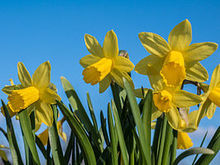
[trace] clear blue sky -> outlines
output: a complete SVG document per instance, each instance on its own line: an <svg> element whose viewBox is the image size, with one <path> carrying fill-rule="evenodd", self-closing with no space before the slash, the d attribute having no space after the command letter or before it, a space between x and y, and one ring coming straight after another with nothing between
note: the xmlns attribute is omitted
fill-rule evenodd
<svg viewBox="0 0 220 165"><path fill-rule="evenodd" d="M209 41L220 44L220 1L216 0L212 1L201 0L167 1L98 1L39 1L20 1L0 1L0 73L1 77L0 82L0 88L9 83L8 79L13 78L15 83L19 83L17 76L17 62L22 61L31 73L42 63L49 60L52 66L52 82L57 86L59 95L67 102L60 81L60 76L64 76L72 83L86 107L86 91L90 93L98 118L101 109L105 111L108 102L112 97L109 89L103 94L98 94L98 86L91 86L84 83L81 74L83 69L79 63L80 58L89 54L83 40L85 32L95 36L102 45L106 31L113 29L117 33L119 44L119 49L123 49L128 51L131 61L135 64L149 54L145 51L138 38L138 33L146 31L157 33L167 39L169 33L175 25L187 18L191 22L193 31L193 43ZM220 51L219 49L211 56L201 63L207 68L210 75L214 69L220 62ZM212 120L204 119L201 124L202 130L213 130L219 126L220 109L218 108ZM136 87L150 87L147 78L132 71L132 75ZM6 95L0 92L0 97L6 102ZM193 135L193 141L199 141L201 137ZM1 125L4 125L4 121L0 120Z"/></svg>

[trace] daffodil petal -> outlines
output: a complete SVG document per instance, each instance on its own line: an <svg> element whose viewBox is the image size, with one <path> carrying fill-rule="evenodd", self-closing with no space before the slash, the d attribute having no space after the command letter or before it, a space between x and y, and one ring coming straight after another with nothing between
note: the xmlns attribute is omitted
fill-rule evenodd
<svg viewBox="0 0 220 165"><path fill-rule="evenodd" d="M190 68L186 67L186 79L189 80L199 82L203 82L208 80L208 73L206 69L198 62L199 63L196 63L192 66Z"/></svg>
<svg viewBox="0 0 220 165"><path fill-rule="evenodd" d="M180 149L187 149L193 146L192 140L191 139L187 133L183 132L178 132L177 141L177 148Z"/></svg>
<svg viewBox="0 0 220 165"><path fill-rule="evenodd" d="M109 86L111 82L111 80L110 76L106 76L103 80L99 82L99 93L103 93Z"/></svg>
<svg viewBox="0 0 220 165"><path fill-rule="evenodd" d="M154 120L158 118L162 115L163 112L160 111L155 108L153 108L157 110L153 111L152 112L151 120ZM153 110L153 109L152 108L152 110Z"/></svg>
<svg viewBox="0 0 220 165"><path fill-rule="evenodd" d="M33 75L33 77L32 75L33 85L39 88L45 88L49 86L50 84L50 76L51 66L49 62L49 61L42 63L36 70Z"/></svg>
<svg viewBox="0 0 220 165"><path fill-rule="evenodd" d="M192 37L192 30L190 22L186 19L174 27L172 31L171 31L169 35L168 42L171 47L172 50L181 51L182 51L191 43Z"/></svg>
<svg viewBox="0 0 220 165"><path fill-rule="evenodd" d="M169 112L165 113L167 117L168 121L170 125L173 129L178 130L180 125L181 117L177 109L178 108L173 107Z"/></svg>
<svg viewBox="0 0 220 165"><path fill-rule="evenodd" d="M153 54L160 57L164 57L165 56L169 53L170 49L169 45L168 44L162 37L154 33L148 32L142 32L140 33L139 34L139 38L142 44L147 51L151 54Z"/></svg>
<svg viewBox="0 0 220 165"><path fill-rule="evenodd" d="M87 34L85 34L84 38L86 46L89 52L95 56L102 57L104 57L102 48L101 46L96 39L96 38L91 35Z"/></svg>
<svg viewBox="0 0 220 165"><path fill-rule="evenodd" d="M220 84L220 64L214 69L211 79L209 89L211 89L215 87Z"/></svg>
<svg viewBox="0 0 220 165"><path fill-rule="evenodd" d="M0 156L3 160L8 161L5 151L1 150L0 151Z"/></svg>
<svg viewBox="0 0 220 165"><path fill-rule="evenodd" d="M208 118L209 119L211 119L213 116L215 112L217 106L215 106L217 105L213 103L213 102L211 102L207 110L206 115Z"/></svg>
<svg viewBox="0 0 220 165"><path fill-rule="evenodd" d="M173 96L173 102L176 106L180 108L193 106L199 104L202 100L203 99L199 96L188 92L183 90L178 90L180 91L176 91Z"/></svg>
<svg viewBox="0 0 220 165"><path fill-rule="evenodd" d="M159 73L161 69L163 64L162 65L162 60L158 56L152 55L150 55L144 58L136 64L135 69L136 72L140 74L147 75L155 75L159 74Z"/></svg>
<svg viewBox="0 0 220 165"><path fill-rule="evenodd" d="M88 66L93 64L99 61L101 58L97 56L92 55L88 55L80 59L80 64L85 68Z"/></svg>
<svg viewBox="0 0 220 165"><path fill-rule="evenodd" d="M56 100L60 101L61 99L59 95L54 91L48 88L44 89L44 90L40 96L40 100L46 103L51 104L56 104Z"/></svg>
<svg viewBox="0 0 220 165"><path fill-rule="evenodd" d="M118 56L119 51L118 46L118 40L116 35L114 31L112 30L110 31L108 31L105 37L103 45L104 56L109 58L113 58L117 56Z"/></svg>
<svg viewBox="0 0 220 165"><path fill-rule="evenodd" d="M203 43L196 43L189 46L187 48L184 52L184 58L186 65L191 63L193 64L199 61L203 60L213 54L216 49L217 49L218 45L215 43L209 42L205 42Z"/></svg>
<svg viewBox="0 0 220 165"><path fill-rule="evenodd" d="M44 146L47 145L49 136L48 131L48 129L45 130L41 133L38 135L38 137L41 141Z"/></svg>
<svg viewBox="0 0 220 165"><path fill-rule="evenodd" d="M115 61L114 62L115 67L114 65L114 67L123 72L131 72L133 70L134 66L132 62L128 59L124 57L120 56L117 56Z"/></svg>
<svg viewBox="0 0 220 165"><path fill-rule="evenodd" d="M42 122L49 127L51 127L53 122L53 113L52 109L49 104L43 102L39 102L37 105L37 109L35 111L35 115L39 117L37 118Z"/></svg>
<svg viewBox="0 0 220 165"><path fill-rule="evenodd" d="M26 68L22 62L18 62L17 66L18 72L18 77L23 87L27 87L32 85L32 82L31 77L29 73Z"/></svg>

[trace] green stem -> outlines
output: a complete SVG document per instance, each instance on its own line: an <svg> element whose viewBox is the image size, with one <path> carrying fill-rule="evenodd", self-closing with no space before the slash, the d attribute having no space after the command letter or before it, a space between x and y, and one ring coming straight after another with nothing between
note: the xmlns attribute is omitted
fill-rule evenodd
<svg viewBox="0 0 220 165"><path fill-rule="evenodd" d="M178 132L175 130L173 130L173 140L171 148L171 164L173 164L176 158L176 154L177 144L177 138Z"/></svg>
<svg viewBox="0 0 220 165"><path fill-rule="evenodd" d="M162 159L164 147L165 137L166 133L167 119L165 115L164 116L162 126L162 130L160 130L161 132L161 137L160 141L159 145L160 143L159 147L158 160L157 164L160 165L162 163Z"/></svg>
<svg viewBox="0 0 220 165"><path fill-rule="evenodd" d="M121 102L119 93L120 93L121 90L119 86L115 83L111 83L111 88L113 96L114 101L119 114L119 116L121 116L122 110Z"/></svg>

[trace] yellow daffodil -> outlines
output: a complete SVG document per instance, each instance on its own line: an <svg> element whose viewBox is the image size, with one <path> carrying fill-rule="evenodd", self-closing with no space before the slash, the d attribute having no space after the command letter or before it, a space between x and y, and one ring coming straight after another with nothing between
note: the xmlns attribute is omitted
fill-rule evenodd
<svg viewBox="0 0 220 165"><path fill-rule="evenodd" d="M8 159L4 150L1 149L8 149L8 148L2 145L0 145L0 158L1 158L6 161L8 161Z"/></svg>
<svg viewBox="0 0 220 165"><path fill-rule="evenodd" d="M217 48L217 44L210 42L198 43L190 45L192 38L192 31L190 22L188 20L184 20L184 21L175 26L169 35L168 43L160 36L156 34L148 32L143 32L139 34L139 38L141 42L144 47L151 55L141 60L135 67L135 71L141 74L148 75L152 86L162 77L167 86L181 86L184 79L200 82L205 82L208 78L208 74L206 70L199 62L204 59L211 55Z"/></svg>
<svg viewBox="0 0 220 165"><path fill-rule="evenodd" d="M191 139L188 134L184 132L179 132L178 130L177 143L177 148L180 149L187 149L193 146L192 140Z"/></svg>
<svg viewBox="0 0 220 165"><path fill-rule="evenodd" d="M178 110L177 107L180 108L188 107L193 106L199 104L202 100L200 96L182 90L166 87L163 88L157 91L154 91L153 98L154 104L159 111L161 112L159 113L158 112L156 113L155 111L154 113L157 117L161 115L160 113L161 113L164 113L167 117L169 124L170 122L171 127L175 129L180 129L178 128L182 127L182 119Z"/></svg>
<svg viewBox="0 0 220 165"><path fill-rule="evenodd" d="M11 88L7 88L8 100L9 100L8 105L11 110L16 113L20 111L29 107L30 109L34 109L35 110L35 114L36 120L38 124L37 127L39 127L39 124L44 123L48 126L52 126L53 120L53 112L50 105L56 103L56 100L61 100L60 98L55 91L50 88L50 76L51 66L49 62L48 61L46 62L41 64L34 73L32 77L33 78L31 78L29 73L25 67L23 63L19 62L17 68L18 66L18 76L21 83L22 88L21 89L9 90Z"/></svg>
<svg viewBox="0 0 220 165"><path fill-rule="evenodd" d="M200 106L199 109L199 111L205 112L205 114L209 119L213 117L215 111L217 106L220 107L220 63L214 70L212 75L210 84L207 89L204 90L204 87L203 89L206 93L203 94L203 101Z"/></svg>
<svg viewBox="0 0 220 165"><path fill-rule="evenodd" d="M57 127L58 133L62 140L64 140L66 143L67 137L67 136L63 131L62 125L65 120L64 118L62 119L61 120L57 122ZM45 130L41 133L38 135L38 137L41 141L43 145L47 145L49 135L48 133L48 129Z"/></svg>
<svg viewBox="0 0 220 165"><path fill-rule="evenodd" d="M88 50L91 54L84 57L80 60L80 64L85 68L83 71L84 80L86 83L90 83L92 85L99 83L99 92L101 93L105 91L107 89L113 79L119 86L123 87L123 81L122 79L123 77L127 79L129 83L133 86L132 80L128 74L128 72L130 72L133 70L134 66L130 60L124 57L120 56L118 56L119 52L118 45L118 40L116 35L112 29L111 31L107 32L107 33L104 40L103 47L102 47L94 37L88 34L85 35L85 43Z"/></svg>

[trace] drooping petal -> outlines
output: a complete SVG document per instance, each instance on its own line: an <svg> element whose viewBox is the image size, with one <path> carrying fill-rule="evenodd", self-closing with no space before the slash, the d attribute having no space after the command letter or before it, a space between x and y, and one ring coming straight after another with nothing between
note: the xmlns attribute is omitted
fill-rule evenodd
<svg viewBox="0 0 220 165"><path fill-rule="evenodd" d="M191 139L187 133L183 132L178 132L178 134L177 138L178 136L177 141L177 148L180 149L187 149L193 146L192 140Z"/></svg>
<svg viewBox="0 0 220 165"><path fill-rule="evenodd" d="M176 106L180 108L193 106L199 104L202 100L203 99L199 96L188 92L183 90L179 90L179 91L174 92L173 97L173 102Z"/></svg>
<svg viewBox="0 0 220 165"><path fill-rule="evenodd" d="M190 22L187 19L185 20L174 27L174 29L170 32L168 40L169 45L170 45L172 50L181 51L182 51L191 43L192 37L192 31Z"/></svg>
<svg viewBox="0 0 220 165"><path fill-rule="evenodd" d="M114 67L121 71L122 72L130 72L134 69L134 65L133 64L130 60L126 58L121 56L117 56L115 60L114 61Z"/></svg>
<svg viewBox="0 0 220 165"><path fill-rule="evenodd" d="M157 57L159 56L152 55L150 55L144 58L136 64L135 69L136 72L140 74L147 75L154 75L159 74L159 73L161 69L163 64L161 58Z"/></svg>
<svg viewBox="0 0 220 165"><path fill-rule="evenodd" d="M103 45L104 56L109 58L113 58L117 56L118 56L119 51L118 46L118 40L116 35L114 31L112 30L110 31L108 31L105 37Z"/></svg>
<svg viewBox="0 0 220 165"><path fill-rule="evenodd" d="M186 79L189 80L199 82L203 82L208 80L208 73L206 69L198 62L199 63L196 63L192 66L189 68L190 67L186 67Z"/></svg>
<svg viewBox="0 0 220 165"><path fill-rule="evenodd" d="M84 38L86 46L88 50L92 55L100 57L104 57L102 48L101 46L96 39L96 38L91 35L87 34L85 34Z"/></svg>
<svg viewBox="0 0 220 165"><path fill-rule="evenodd" d="M216 49L217 49L218 45L215 43L209 42L206 42L202 43L196 43L191 45L187 47L183 54L184 54L184 58L186 65L191 63L193 64L199 61L203 60L213 54Z"/></svg>
<svg viewBox="0 0 220 165"><path fill-rule="evenodd" d="M211 79L209 89L211 89L215 87L219 84L220 84L220 64L214 69Z"/></svg>
<svg viewBox="0 0 220 165"><path fill-rule="evenodd" d="M35 115L39 117L37 118L42 122L49 127L51 127L53 122L53 113L52 109L49 104L42 102L39 101L37 105L36 103L37 106L35 111Z"/></svg>
<svg viewBox="0 0 220 165"><path fill-rule="evenodd" d="M18 72L18 76L19 80L21 83L23 87L27 87L32 85L32 82L31 77L29 73L26 68L22 62L18 62L17 66Z"/></svg>
<svg viewBox="0 0 220 165"><path fill-rule="evenodd" d="M40 95L40 100L46 103L51 104L56 104L56 100L60 101L61 99L59 95L54 91L48 88L47 88L45 89L44 89Z"/></svg>
<svg viewBox="0 0 220 165"><path fill-rule="evenodd" d="M111 80L110 76L106 76L103 80L99 82L99 93L103 93L109 86L111 82Z"/></svg>
<svg viewBox="0 0 220 165"><path fill-rule="evenodd" d="M170 49L170 48L167 42L160 36L154 33L146 32L142 32L140 33L139 34L139 38L142 44L147 51L151 54L153 54L160 57L164 57L165 56L169 53Z"/></svg>
<svg viewBox="0 0 220 165"><path fill-rule="evenodd" d="M181 124L181 117L177 109L178 108L173 107L169 112L165 113L167 117L168 121L170 125L173 129L178 130Z"/></svg>
<svg viewBox="0 0 220 165"><path fill-rule="evenodd" d="M88 55L80 59L80 63L84 68L88 67L88 66L93 64L99 61L101 58L97 56L93 55Z"/></svg>
<svg viewBox="0 0 220 165"><path fill-rule="evenodd" d="M33 77L32 75L33 85L39 88L45 88L49 86L50 84L50 78L51 66L49 62L49 61L42 63L36 70L33 75Z"/></svg>

